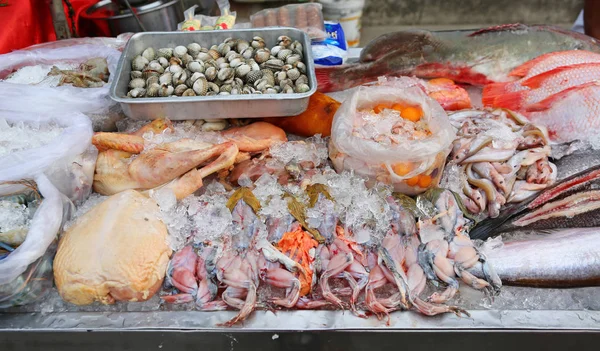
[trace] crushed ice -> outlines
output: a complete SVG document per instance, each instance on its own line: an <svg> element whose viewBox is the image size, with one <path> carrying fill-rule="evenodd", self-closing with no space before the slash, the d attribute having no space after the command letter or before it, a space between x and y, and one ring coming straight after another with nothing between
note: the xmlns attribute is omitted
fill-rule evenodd
<svg viewBox="0 0 600 351"><path fill-rule="evenodd" d="M28 227L30 223L31 214L29 209L26 205L17 203L12 201L0 200L0 233L2 233L18 229L23 229Z"/></svg>
<svg viewBox="0 0 600 351"><path fill-rule="evenodd" d="M37 148L48 144L58 138L64 128L54 123L43 124L33 123L26 123L22 121L13 123L1 118L0 119L0 156L28 149Z"/></svg>
<svg viewBox="0 0 600 351"><path fill-rule="evenodd" d="M48 76L53 66L55 66L61 70L73 70L78 68L79 64L57 62L53 65L44 65L26 66L19 69L8 76L2 81L9 83L55 87L59 85L60 81L60 75L52 76Z"/></svg>

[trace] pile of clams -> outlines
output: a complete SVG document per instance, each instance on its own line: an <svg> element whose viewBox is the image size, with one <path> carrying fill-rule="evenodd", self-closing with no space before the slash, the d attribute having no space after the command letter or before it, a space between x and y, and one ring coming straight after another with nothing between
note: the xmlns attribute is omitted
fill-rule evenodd
<svg viewBox="0 0 600 351"><path fill-rule="evenodd" d="M197 43L171 48L148 48L131 61L132 73L127 96L132 98L182 96L204 96L246 94L304 93L310 90L308 79L306 73L307 68L303 60L303 48L301 43L286 36L279 36L276 45L269 49L263 38L256 36L251 42L241 39L228 38L223 43L207 48Z"/></svg>

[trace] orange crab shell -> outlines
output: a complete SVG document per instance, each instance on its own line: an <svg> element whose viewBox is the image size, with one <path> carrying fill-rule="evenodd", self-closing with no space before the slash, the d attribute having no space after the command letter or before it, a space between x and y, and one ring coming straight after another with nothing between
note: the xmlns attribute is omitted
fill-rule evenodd
<svg viewBox="0 0 600 351"><path fill-rule="evenodd" d="M311 265L315 258L310 255L310 250L314 249L318 246L318 242L312 238L310 234L305 231L298 225L295 229L290 232L286 232L278 243L277 246L280 251L298 263L304 268L305 274L300 274L299 278L301 283L300 296L305 296L310 292L312 283L313 272Z"/></svg>

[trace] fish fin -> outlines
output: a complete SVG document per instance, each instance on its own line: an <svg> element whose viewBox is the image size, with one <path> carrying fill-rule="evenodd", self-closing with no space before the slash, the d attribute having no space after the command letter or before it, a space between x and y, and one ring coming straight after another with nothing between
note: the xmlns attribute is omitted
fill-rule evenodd
<svg viewBox="0 0 600 351"><path fill-rule="evenodd" d="M596 85L600 85L600 82L595 81L593 82L587 83L577 86L566 89L560 92L550 96L545 99L541 101L527 106L526 111L529 112L543 111L549 109L552 105L568 96L574 92L585 89L592 86Z"/></svg>
<svg viewBox="0 0 600 351"><path fill-rule="evenodd" d="M545 72L532 77L520 82L521 85L528 87L532 89L536 89L540 87L546 80L559 73L563 71L568 70L572 68L572 66L562 66Z"/></svg>
<svg viewBox="0 0 600 351"><path fill-rule="evenodd" d="M315 75L317 79L318 87L318 91L324 93L344 90L367 83L372 81L376 81L378 76L380 75L376 70L371 72L369 70L372 66L368 64L357 63L338 66L326 67L317 67L315 70ZM375 75L368 74L370 73Z"/></svg>
<svg viewBox="0 0 600 351"><path fill-rule="evenodd" d="M539 56L526 62L515 68L508 74L510 76L523 77L527 75L532 68L540 63L540 62L545 60L550 56L557 54L559 52L550 52L552 53L547 53Z"/></svg>
<svg viewBox="0 0 600 351"><path fill-rule="evenodd" d="M493 107L499 107L504 108L515 111L518 111L522 109L524 105L526 95L529 92L525 90L523 91L512 92L497 96L494 100Z"/></svg>
<svg viewBox="0 0 600 351"><path fill-rule="evenodd" d="M329 92L336 91L336 87L337 77L340 71L338 67L317 67L315 70L315 75L317 80L318 86L318 91L324 93Z"/></svg>
<svg viewBox="0 0 600 351"><path fill-rule="evenodd" d="M475 85L483 85L493 83L493 81L489 80L487 76L481 73L475 72L471 67L453 66L437 62L419 64L414 71L414 75L421 78L439 78L441 77L450 79L459 82Z"/></svg>
<svg viewBox="0 0 600 351"><path fill-rule="evenodd" d="M473 37L484 34L489 33L507 31L521 30L525 30L529 28L529 26L519 23L515 23L513 24L505 24L481 29L474 32L469 35L469 37Z"/></svg>
<svg viewBox="0 0 600 351"><path fill-rule="evenodd" d="M496 103L496 99L506 94L509 94L508 89L512 82L506 83L493 83L485 85L482 91L482 101L484 106L498 106Z"/></svg>

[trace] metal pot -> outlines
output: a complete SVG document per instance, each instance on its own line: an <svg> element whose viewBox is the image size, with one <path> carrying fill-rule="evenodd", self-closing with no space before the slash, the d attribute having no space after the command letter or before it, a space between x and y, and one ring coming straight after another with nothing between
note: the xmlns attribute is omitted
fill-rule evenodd
<svg viewBox="0 0 600 351"><path fill-rule="evenodd" d="M130 11L122 8L111 0L103 0L86 9L81 15L82 21L86 21L90 24L99 28L103 28L107 25L112 36L116 36L122 33L131 32L138 32L142 31L137 21ZM183 7L182 0L158 0L142 6L134 7L135 12L147 31L173 31L177 30L177 25L184 20L183 15Z"/></svg>

